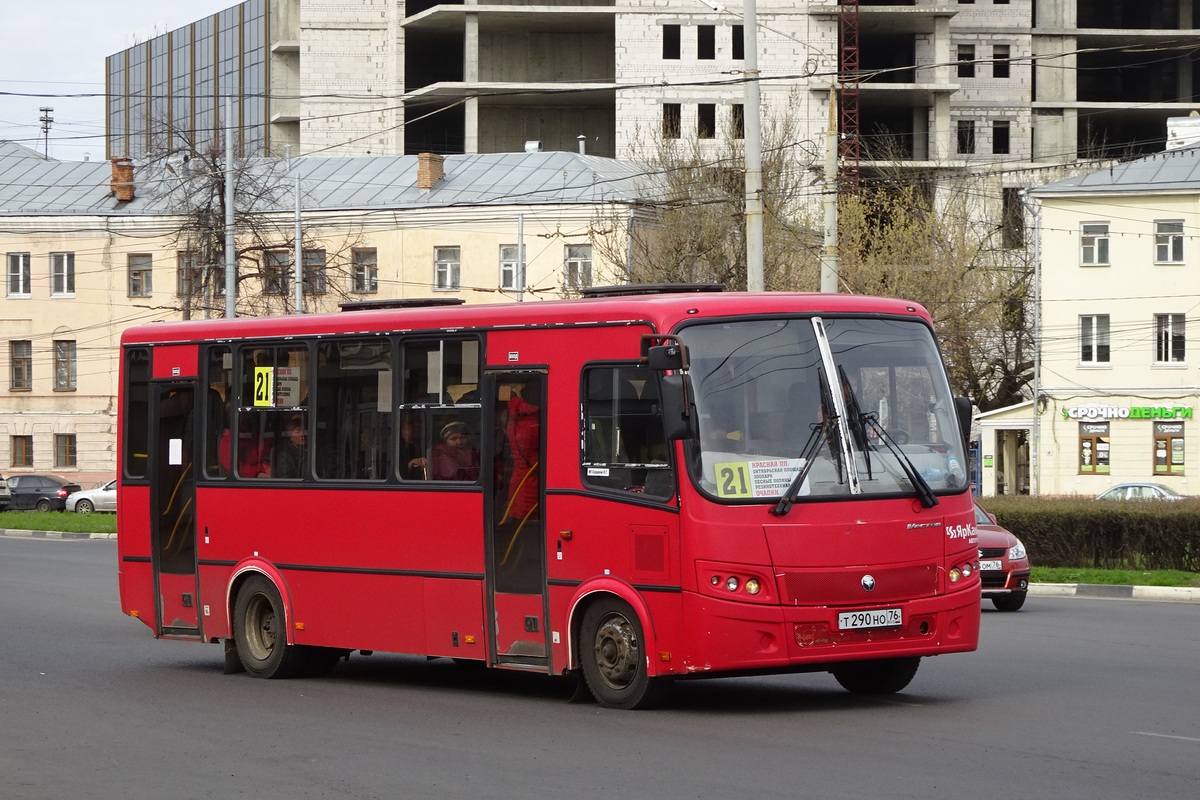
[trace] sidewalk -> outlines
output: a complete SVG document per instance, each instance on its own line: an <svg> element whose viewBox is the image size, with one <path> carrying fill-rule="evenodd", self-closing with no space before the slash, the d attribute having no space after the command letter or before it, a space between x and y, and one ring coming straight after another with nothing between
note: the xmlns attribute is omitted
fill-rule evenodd
<svg viewBox="0 0 1200 800"><path fill-rule="evenodd" d="M117 534L99 533L82 533L17 529L0 529L0 536L24 538L38 538L72 540L103 539L115 539Z"/></svg>
<svg viewBox="0 0 1200 800"><path fill-rule="evenodd" d="M1135 599L1200 603L1200 588L1186 587L1131 586L1117 585L1077 584L1040 584L1034 583L1029 586L1029 594L1033 596L1070 596L1096 598Z"/></svg>

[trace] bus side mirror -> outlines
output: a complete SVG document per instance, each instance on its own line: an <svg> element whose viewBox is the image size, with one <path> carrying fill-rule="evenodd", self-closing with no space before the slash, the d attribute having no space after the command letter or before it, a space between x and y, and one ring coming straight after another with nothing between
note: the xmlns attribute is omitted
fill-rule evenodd
<svg viewBox="0 0 1200 800"><path fill-rule="evenodd" d="M694 413L688 398L686 387L686 376L679 373L660 376L660 394L662 406L662 414L665 436L668 441L692 439L697 436Z"/></svg>
<svg viewBox="0 0 1200 800"><path fill-rule="evenodd" d="M964 442L969 442L972 420L972 404L969 398L961 396L954 398L954 406L956 413L961 434Z"/></svg>
<svg viewBox="0 0 1200 800"><path fill-rule="evenodd" d="M648 365L652 370L663 371L677 371L685 368L683 347L677 343L654 346L648 349Z"/></svg>

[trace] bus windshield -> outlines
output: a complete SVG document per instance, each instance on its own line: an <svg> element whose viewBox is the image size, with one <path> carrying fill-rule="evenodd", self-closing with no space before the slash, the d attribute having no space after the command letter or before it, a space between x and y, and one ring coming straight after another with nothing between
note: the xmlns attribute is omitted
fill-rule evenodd
<svg viewBox="0 0 1200 800"><path fill-rule="evenodd" d="M802 501L850 495L917 495L926 506L937 502L934 494L960 491L967 485L966 458L949 387L931 330L919 321L889 318L797 317L693 324L677 332L689 350L690 382L698 418L698 439L692 443L691 476L703 492L722 501Z"/></svg>

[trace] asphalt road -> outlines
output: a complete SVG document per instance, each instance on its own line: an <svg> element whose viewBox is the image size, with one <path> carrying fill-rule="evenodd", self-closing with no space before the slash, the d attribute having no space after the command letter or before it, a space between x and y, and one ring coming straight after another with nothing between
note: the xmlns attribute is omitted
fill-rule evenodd
<svg viewBox="0 0 1200 800"><path fill-rule="evenodd" d="M886 699L855 699L824 674L698 681L677 685L670 708L649 712L623 712L567 702L573 686L563 679L459 668L448 661L381 655L354 658L325 680L271 681L222 675L220 646L154 641L145 626L119 613L114 542L0 539L0 799L176 800L186 798L598 798L887 798L996 797L1153 799L1194 797L1200 775L1200 605L1132 600L1031 597L1022 612L1007 615L984 608L983 639L979 652L926 660L908 691Z"/></svg>

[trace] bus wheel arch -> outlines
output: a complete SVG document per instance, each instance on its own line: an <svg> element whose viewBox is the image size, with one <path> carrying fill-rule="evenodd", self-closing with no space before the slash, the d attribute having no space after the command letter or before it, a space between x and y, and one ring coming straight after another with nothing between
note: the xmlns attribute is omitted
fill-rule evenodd
<svg viewBox="0 0 1200 800"><path fill-rule="evenodd" d="M577 606L572 628L576 649L574 655L588 689L601 706L619 709L644 709L659 705L669 691L671 679L651 673L653 644L646 631L643 615L619 595L604 591L588 595Z"/></svg>

